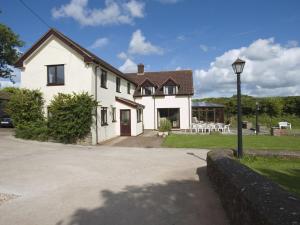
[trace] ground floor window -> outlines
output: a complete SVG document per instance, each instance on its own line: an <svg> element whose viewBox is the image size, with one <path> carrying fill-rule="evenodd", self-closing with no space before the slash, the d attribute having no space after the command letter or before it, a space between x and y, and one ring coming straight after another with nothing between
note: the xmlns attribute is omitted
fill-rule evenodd
<svg viewBox="0 0 300 225"><path fill-rule="evenodd" d="M114 106L112 109L112 122L116 122L116 109Z"/></svg>
<svg viewBox="0 0 300 225"><path fill-rule="evenodd" d="M138 124L140 122L142 122L142 109L137 109L137 120Z"/></svg>
<svg viewBox="0 0 300 225"><path fill-rule="evenodd" d="M162 108L158 109L158 127L160 126L160 120L163 119L167 119L171 122L172 128L180 128L180 109L178 108Z"/></svg>
<svg viewBox="0 0 300 225"><path fill-rule="evenodd" d="M107 122L107 107L101 107L101 126L105 126L108 125Z"/></svg>

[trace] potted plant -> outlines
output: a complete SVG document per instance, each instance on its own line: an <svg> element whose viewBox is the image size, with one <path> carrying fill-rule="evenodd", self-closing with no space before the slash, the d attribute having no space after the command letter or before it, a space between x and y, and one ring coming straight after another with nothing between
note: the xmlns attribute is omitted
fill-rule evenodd
<svg viewBox="0 0 300 225"><path fill-rule="evenodd" d="M159 136L163 136L164 137L168 135L169 131L170 131L172 126L170 121L166 119L161 119L160 122L159 130L158 134Z"/></svg>

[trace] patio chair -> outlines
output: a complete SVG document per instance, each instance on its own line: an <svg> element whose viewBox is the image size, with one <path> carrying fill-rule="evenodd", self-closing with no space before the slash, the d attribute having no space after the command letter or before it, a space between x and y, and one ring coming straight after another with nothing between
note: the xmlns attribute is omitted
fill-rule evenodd
<svg viewBox="0 0 300 225"><path fill-rule="evenodd" d="M192 123L199 123L198 119L196 118L198 117L192 117Z"/></svg>
<svg viewBox="0 0 300 225"><path fill-rule="evenodd" d="M224 125L224 134L226 131L226 129L228 133L232 132L230 130L230 124L226 124L228 125Z"/></svg>
<svg viewBox="0 0 300 225"><path fill-rule="evenodd" d="M191 134L194 130L197 134L198 132L198 128L197 124L193 123L192 122L191 129Z"/></svg>
<svg viewBox="0 0 300 225"><path fill-rule="evenodd" d="M279 122L278 124L280 129L285 128L293 129L291 127L291 124L287 122Z"/></svg>

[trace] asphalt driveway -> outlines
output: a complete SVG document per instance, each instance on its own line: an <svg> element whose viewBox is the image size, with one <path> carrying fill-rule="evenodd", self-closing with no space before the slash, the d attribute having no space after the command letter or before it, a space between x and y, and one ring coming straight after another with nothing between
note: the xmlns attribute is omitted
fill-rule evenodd
<svg viewBox="0 0 300 225"><path fill-rule="evenodd" d="M61 225L65 224L74 225L133 225L137 224L150 225L194 225L198 224L217 225L228 224L219 200L205 175L205 164L206 150L160 149L110 147L106 146L88 147L18 140L14 138L6 131L0 129L0 201L0 225L41 225L54 224ZM202 173L199 178L196 174L197 167L202 167Z"/></svg>

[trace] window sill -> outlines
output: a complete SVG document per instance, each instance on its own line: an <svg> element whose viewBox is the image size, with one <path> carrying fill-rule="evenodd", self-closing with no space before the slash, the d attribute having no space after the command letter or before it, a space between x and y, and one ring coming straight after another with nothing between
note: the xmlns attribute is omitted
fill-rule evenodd
<svg viewBox="0 0 300 225"><path fill-rule="evenodd" d="M108 123L104 123L106 124L101 124L101 126L108 126Z"/></svg>
<svg viewBox="0 0 300 225"><path fill-rule="evenodd" d="M66 84L62 83L63 84L56 83L48 83L47 86L64 86Z"/></svg>

